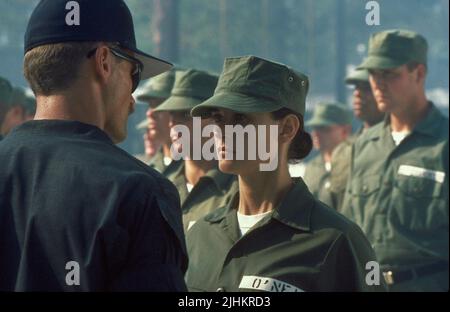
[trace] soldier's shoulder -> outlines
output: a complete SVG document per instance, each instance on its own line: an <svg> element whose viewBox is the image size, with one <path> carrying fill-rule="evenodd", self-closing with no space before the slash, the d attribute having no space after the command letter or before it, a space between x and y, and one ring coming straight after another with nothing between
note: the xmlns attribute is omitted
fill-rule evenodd
<svg viewBox="0 0 450 312"><path fill-rule="evenodd" d="M354 140L353 145L356 150L362 148L372 141L380 139L385 127L385 122L381 122L367 129L363 132Z"/></svg>
<svg viewBox="0 0 450 312"><path fill-rule="evenodd" d="M316 199L312 210L311 217L311 223L312 227L315 231L327 229L331 229L339 233L347 234L356 230L358 231L359 227L353 222L335 210L331 208L324 203Z"/></svg>

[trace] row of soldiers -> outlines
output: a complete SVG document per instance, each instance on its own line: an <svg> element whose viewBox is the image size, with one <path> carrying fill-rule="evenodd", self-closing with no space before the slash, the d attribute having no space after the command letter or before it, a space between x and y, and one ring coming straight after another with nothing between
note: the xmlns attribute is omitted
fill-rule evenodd
<svg viewBox="0 0 450 312"><path fill-rule="evenodd" d="M425 80L427 43L423 37L410 31L395 30L380 33L373 36L370 41L369 59L346 78L345 83L353 87L353 113L362 123L362 127L352 134L352 112L342 103L319 103L314 109L313 116L304 124L311 130L314 147L319 151L318 155L307 162L301 175L313 195L319 200L355 221L364 229L381 262L386 280L391 290L445 290L449 282L441 272L448 270L448 194L446 190L448 167L448 122L431 102L425 101L423 84ZM177 124L191 125L192 119L189 114L193 108L213 95L217 80L212 74L196 70L175 69L152 79L138 92L137 99L149 105L146 118L136 128L145 130L144 138L145 154L135 156L166 176L177 187L181 199L184 227L187 231L197 220L219 207L228 203L238 188L237 178L221 173L215 161L172 161L170 148L173 143L170 136L170 128ZM421 87L417 88L414 98L408 98L403 89L395 89L400 79L398 71L405 63L408 71L418 68ZM421 129L429 124L435 127L429 138L421 136ZM391 117L402 120L396 132L390 124ZM371 55L379 55L381 48L386 50L384 60ZM415 122L410 124L411 118L415 118Z"/></svg>
<svg viewBox="0 0 450 312"><path fill-rule="evenodd" d="M384 291L387 283L390 290L448 290L448 121L425 96L424 90L427 67L427 42L420 34L403 30L384 31L373 35L369 42L369 55L359 67L368 71L370 90L365 80L366 94L372 92L378 110L385 115L381 122L367 122L367 127L338 154L333 144L349 135L348 114L339 105L319 105L308 125L314 130L312 139L305 126L306 100L310 82L306 75L288 66L255 56L226 57L220 76L196 69L171 70L171 64L147 54L137 48L131 13L123 0L98 1L78 0L82 24L67 28L66 0L41 0L30 17L24 40L24 74L37 98L36 118L12 129L0 144L0 291L118 291ZM270 149L274 144L278 167L268 171L261 170L264 159L230 159L224 156L235 151L226 138L226 128L231 125L278 129L275 140L265 137ZM135 100L132 95L141 80L154 77L139 98L149 104L146 146L153 158L144 164L115 145L125 139L128 115L134 111ZM322 150L318 160L330 175L329 183L307 186L302 178L293 179L289 172L289 162L306 159L314 144ZM200 117L202 127L215 126L215 145L220 156L217 161L192 157L196 139L203 145L210 139L195 137L193 117ZM190 146L180 142L178 133L167 129L182 126L188 129ZM328 206L319 199L328 189L334 191ZM183 160L172 159L171 151L186 152ZM244 146L256 145L248 136L244 136ZM333 173L338 167L338 182L334 185Z"/></svg>
<svg viewBox="0 0 450 312"><path fill-rule="evenodd" d="M0 76L0 139L5 136L15 127L26 121L33 120L36 109L36 103L35 98L20 87L13 87L9 81L5 78Z"/></svg>

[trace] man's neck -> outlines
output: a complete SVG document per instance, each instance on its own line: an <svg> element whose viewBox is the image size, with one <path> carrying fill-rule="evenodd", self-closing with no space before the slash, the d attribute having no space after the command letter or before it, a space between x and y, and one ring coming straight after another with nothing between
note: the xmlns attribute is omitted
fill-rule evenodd
<svg viewBox="0 0 450 312"><path fill-rule="evenodd" d="M325 163L330 163L332 158L332 150L328 150L326 151L321 151L321 155Z"/></svg>
<svg viewBox="0 0 450 312"><path fill-rule="evenodd" d="M100 101L95 101L93 96L91 96L86 92L80 92L86 96L77 95L78 92L63 93L58 95L44 96L36 96L37 108L34 120L54 119L61 120L70 120L77 121L96 126L103 130L105 125L105 113L101 106L102 105L95 105Z"/></svg>
<svg viewBox="0 0 450 312"><path fill-rule="evenodd" d="M394 112L390 114L390 122L391 130L395 132L411 132L418 123L425 118L427 114L431 107L428 101L424 98L419 101L417 101L415 105L411 105L408 110L404 110L399 112Z"/></svg>
<svg viewBox="0 0 450 312"><path fill-rule="evenodd" d="M216 161L196 160L191 160L187 159L186 161L185 159L185 168L184 172L187 182L195 186L198 182L202 176L203 176L210 170L218 166Z"/></svg>

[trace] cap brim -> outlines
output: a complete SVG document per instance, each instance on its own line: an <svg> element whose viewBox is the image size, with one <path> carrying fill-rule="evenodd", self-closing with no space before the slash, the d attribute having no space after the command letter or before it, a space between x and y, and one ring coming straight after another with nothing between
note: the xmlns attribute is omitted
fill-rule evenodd
<svg viewBox="0 0 450 312"><path fill-rule="evenodd" d="M154 91L150 91L152 92L149 92L137 95L136 98L139 101L146 101L154 99L165 99L169 97L170 95L169 96L165 93Z"/></svg>
<svg viewBox="0 0 450 312"><path fill-rule="evenodd" d="M147 119L144 120L137 125L136 128L138 130L145 129L147 128L149 123Z"/></svg>
<svg viewBox="0 0 450 312"><path fill-rule="evenodd" d="M200 99L193 98L189 97L175 96L171 96L154 110L154 112L167 111L189 111L196 106L201 103L202 103L202 100Z"/></svg>
<svg viewBox="0 0 450 312"><path fill-rule="evenodd" d="M138 49L131 49L135 54L135 58L142 62L143 66L144 66L143 70L141 74L141 79L143 80L151 78L169 70L174 66L169 62L150 55L143 52Z"/></svg>
<svg viewBox="0 0 450 312"><path fill-rule="evenodd" d="M403 65L407 63L406 62L397 60L391 58L380 56L369 56L364 60L362 64L357 67L358 70L363 69L386 69L398 67Z"/></svg>
<svg viewBox="0 0 450 312"><path fill-rule="evenodd" d="M328 127L330 126L338 124L329 120L323 119L311 119L311 120L306 122L305 125L305 126L310 128L323 127Z"/></svg>
<svg viewBox="0 0 450 312"><path fill-rule="evenodd" d="M191 115L194 117L204 117L208 115L211 110L218 109L227 109L239 113L250 113L273 112L282 108L282 106L274 102L265 99L252 97L237 93L223 93L217 94L195 107L191 111Z"/></svg>

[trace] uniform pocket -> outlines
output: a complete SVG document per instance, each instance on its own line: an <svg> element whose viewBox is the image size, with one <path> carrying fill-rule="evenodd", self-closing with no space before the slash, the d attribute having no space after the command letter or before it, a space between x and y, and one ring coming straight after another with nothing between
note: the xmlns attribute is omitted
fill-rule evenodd
<svg viewBox="0 0 450 312"><path fill-rule="evenodd" d="M394 210L398 216L399 222L407 228L413 230L429 230L434 229L448 222L448 208L445 207L444 192L444 184L430 179L408 176L398 175L396 182L396 186L399 196L398 200L393 202Z"/></svg>
<svg viewBox="0 0 450 312"><path fill-rule="evenodd" d="M351 191L354 196L361 197L367 197L379 190L380 186L380 176L376 175L372 176L370 176L362 177L357 179L353 179L352 183L352 187Z"/></svg>

